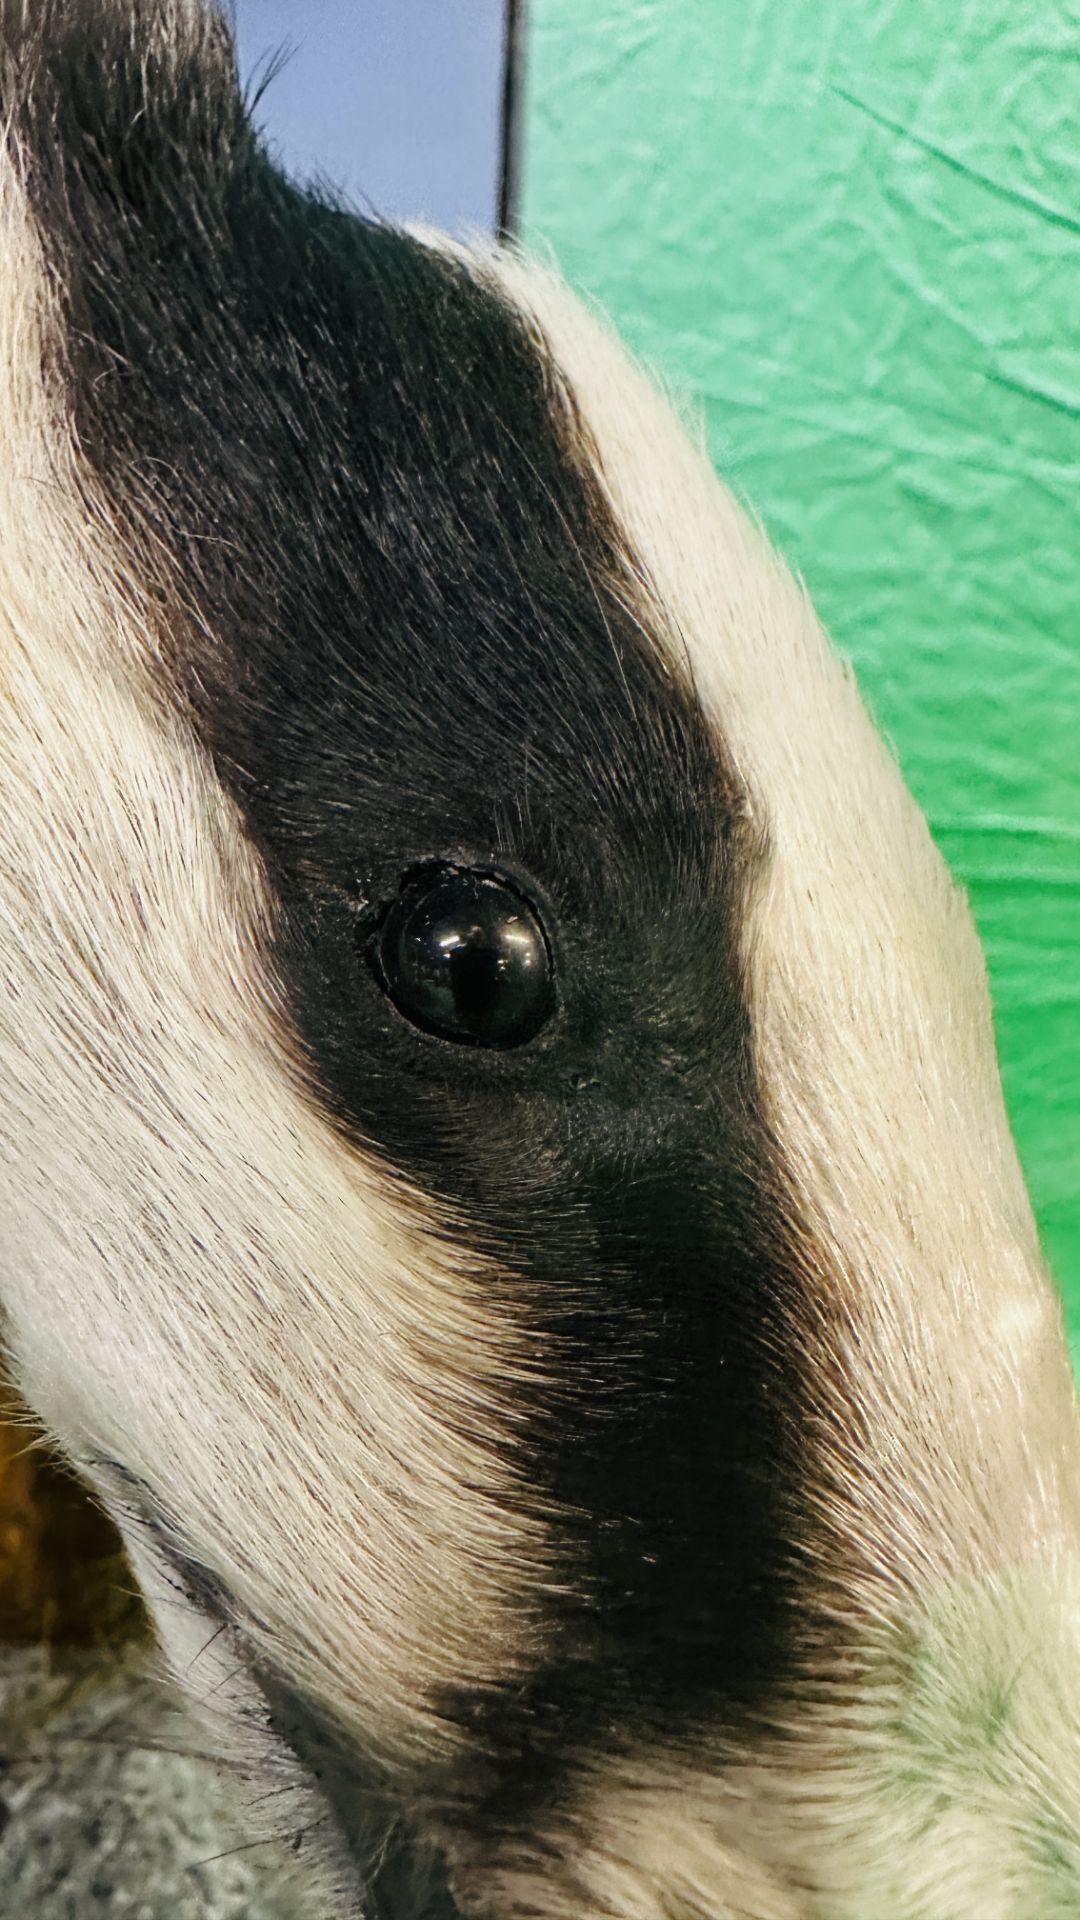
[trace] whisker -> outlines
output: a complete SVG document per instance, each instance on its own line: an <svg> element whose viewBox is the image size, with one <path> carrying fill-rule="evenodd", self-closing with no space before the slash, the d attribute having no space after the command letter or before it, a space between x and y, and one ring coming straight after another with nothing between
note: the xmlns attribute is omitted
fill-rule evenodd
<svg viewBox="0 0 1080 1920"><path fill-rule="evenodd" d="M150 1739L140 1740L111 1739L92 1735L62 1734L39 1745L31 1745L19 1750L0 1750L0 1770L39 1765L71 1748L94 1748L126 1754L151 1753L180 1757L202 1763L216 1771L223 1770L241 1777L256 1775L258 1770L226 1755L200 1748Z"/></svg>
<svg viewBox="0 0 1080 1920"><path fill-rule="evenodd" d="M185 1669L185 1674L190 1675L191 1671L210 1649L221 1635L226 1631L226 1622L221 1622L192 1658Z"/></svg>
<svg viewBox="0 0 1080 1920"><path fill-rule="evenodd" d="M279 1847L285 1844L291 1852L296 1853L305 1837L326 1823L320 1820L299 1829L287 1843L281 1835L270 1835L256 1840L244 1842L192 1863L185 1870L190 1873L206 1866L234 1856L270 1846Z"/></svg>

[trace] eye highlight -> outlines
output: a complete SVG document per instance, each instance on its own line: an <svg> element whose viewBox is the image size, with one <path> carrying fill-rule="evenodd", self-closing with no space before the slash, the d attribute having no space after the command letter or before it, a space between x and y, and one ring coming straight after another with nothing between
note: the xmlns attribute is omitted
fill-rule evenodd
<svg viewBox="0 0 1080 1920"><path fill-rule="evenodd" d="M464 1045L511 1049L532 1039L554 1010L553 970L547 937L535 910L506 880L490 873L444 864L428 867L406 879L381 920L372 955L380 984L398 1010L418 1028Z"/></svg>

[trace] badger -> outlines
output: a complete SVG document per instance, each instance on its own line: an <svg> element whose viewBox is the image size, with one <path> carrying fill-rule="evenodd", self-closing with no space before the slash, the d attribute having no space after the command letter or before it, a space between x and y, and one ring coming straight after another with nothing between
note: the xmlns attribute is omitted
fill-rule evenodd
<svg viewBox="0 0 1080 1920"><path fill-rule="evenodd" d="M383 226L285 178L259 135L222 14L193 0L0 0L0 382L0 1291L6 1359L22 1396L119 1526L172 1674L224 1765L244 1772L251 1824L282 1834L325 1913L356 1920L1063 1920L1080 1912L1080 1449L1067 1345L1003 1109L984 966L968 907L806 596L665 399L551 269L505 247Z"/></svg>

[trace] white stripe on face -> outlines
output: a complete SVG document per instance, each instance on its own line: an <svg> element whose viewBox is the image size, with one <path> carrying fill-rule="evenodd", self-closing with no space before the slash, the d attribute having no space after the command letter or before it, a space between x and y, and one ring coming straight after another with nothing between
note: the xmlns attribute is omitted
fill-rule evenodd
<svg viewBox="0 0 1080 1920"><path fill-rule="evenodd" d="M598 473L711 721L739 770L771 851L742 936L759 1074L776 1138L808 1221L829 1259L823 1284L840 1291L853 1336L839 1360L875 1452L873 1489L851 1484L854 1456L833 1463L844 1530L866 1524L875 1562L892 1558L898 1586L924 1566L996 1570L1039 1552L1047 1540L1077 1541L1076 1406L1057 1300L1041 1266L1034 1224L1003 1108L983 960L964 895L953 885L889 752L869 721L851 674L830 650L805 595L722 486L662 400L606 331L553 277L504 257L489 263L490 278L536 319L595 445ZM903 1510L910 1546L873 1538L875 1498L883 1521Z"/></svg>
<svg viewBox="0 0 1080 1920"><path fill-rule="evenodd" d="M828 1920L969 1920L973 1914L1070 1913L1080 1900L1080 1699L1073 1678L1080 1638L1080 1477L1076 1398L1058 1307L1006 1123L984 965L966 901L952 882L847 670L832 653L800 589L609 334L554 278L514 259L491 258L489 280L532 317L573 395L600 479L635 562L645 570L644 624L659 615L743 781L771 853L741 937L761 1092L804 1221L821 1251L820 1398L813 1439L816 1510L806 1516L808 1670L817 1685L775 1743L760 1735L748 1755L698 1753L675 1790L716 1846L711 1869L703 1863L701 1915L723 1909L742 1851L777 1870L750 1899L747 1912L788 1914L787 1887L813 1886L828 1898ZM671 1755L642 1760L645 1822L634 1821L623 1801L618 1768L582 1822L579 1859L613 1829L627 1858L626 1912L651 1912L651 1891L678 1872L665 1837L663 1786ZM1010 1702L1003 1729L989 1703Z"/></svg>

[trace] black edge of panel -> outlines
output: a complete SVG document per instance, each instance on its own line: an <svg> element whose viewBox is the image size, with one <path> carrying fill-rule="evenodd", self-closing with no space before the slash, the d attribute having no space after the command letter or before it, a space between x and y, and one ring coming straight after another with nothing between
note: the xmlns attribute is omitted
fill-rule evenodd
<svg viewBox="0 0 1080 1920"><path fill-rule="evenodd" d="M500 150L496 230L499 241L511 241L519 235L521 188L527 0L505 0L500 118Z"/></svg>

